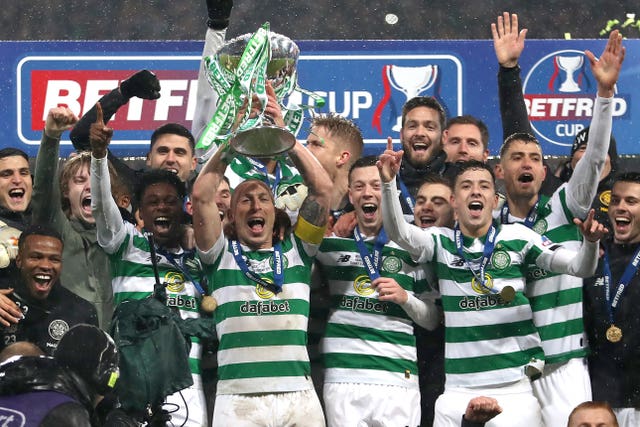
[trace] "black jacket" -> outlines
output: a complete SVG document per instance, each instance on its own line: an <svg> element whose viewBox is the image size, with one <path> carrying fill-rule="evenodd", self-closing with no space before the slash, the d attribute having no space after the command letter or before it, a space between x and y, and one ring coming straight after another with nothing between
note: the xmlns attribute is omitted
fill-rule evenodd
<svg viewBox="0 0 640 427"><path fill-rule="evenodd" d="M640 278L637 271L623 293L614 317L614 324L622 330L622 341L613 344L607 340L605 334L610 325L605 296L602 259L595 276L585 280L584 291L584 312L585 326L591 351L588 357L593 397L594 400L607 401L615 408L626 407L640 408L640 316L638 316L638 306L640 302ZM625 269L632 259L633 255L640 244L623 245L607 242L613 282L611 288L613 294Z"/></svg>
<svg viewBox="0 0 640 427"><path fill-rule="evenodd" d="M52 355L61 337L68 329L77 324L84 323L98 326L96 309L92 304L63 287L58 283L54 284L48 297L44 300L36 300L31 297L19 281L10 298L20 306L24 316L19 322L8 327L0 326L0 335L3 339L0 343L0 350L12 343L18 341L28 341L34 343L47 354Z"/></svg>

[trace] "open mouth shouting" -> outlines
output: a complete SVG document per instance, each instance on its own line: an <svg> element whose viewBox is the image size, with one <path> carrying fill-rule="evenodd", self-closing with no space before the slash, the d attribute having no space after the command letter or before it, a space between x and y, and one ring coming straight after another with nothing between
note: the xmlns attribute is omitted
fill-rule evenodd
<svg viewBox="0 0 640 427"><path fill-rule="evenodd" d="M421 215L418 219L419 223L418 226L422 227L420 228L425 228L434 226L436 223L436 219L434 216L430 215Z"/></svg>
<svg viewBox="0 0 640 427"><path fill-rule="evenodd" d="M419 152L426 151L429 149L430 145L430 144L426 142L421 141L419 142L414 142L412 146L414 151Z"/></svg>
<svg viewBox="0 0 640 427"><path fill-rule="evenodd" d="M378 211L378 206L372 203L366 203L362 205L362 209L364 216L364 218L369 219L374 219L376 215L377 209Z"/></svg>
<svg viewBox="0 0 640 427"><path fill-rule="evenodd" d="M82 198L81 204L84 211L85 210L89 212L91 212L91 196L89 195Z"/></svg>
<svg viewBox="0 0 640 427"><path fill-rule="evenodd" d="M480 217L484 208L484 204L480 201L475 200L477 201L471 201L468 205L468 207L471 217L475 218Z"/></svg>
<svg viewBox="0 0 640 427"><path fill-rule="evenodd" d="M9 196L13 204L19 204L23 202L24 198L26 192L25 189L19 188L16 188L9 190Z"/></svg>
<svg viewBox="0 0 640 427"><path fill-rule="evenodd" d="M518 182L526 184L530 183L534 181L534 175L528 172L526 172L518 176Z"/></svg>
<svg viewBox="0 0 640 427"><path fill-rule="evenodd" d="M164 167L164 169L169 171L175 174L179 174L177 173L179 172L177 168L170 166L166 167Z"/></svg>
<svg viewBox="0 0 640 427"><path fill-rule="evenodd" d="M247 224L252 233L257 235L262 233L264 231L265 223L265 219L260 217L253 217L248 219Z"/></svg>
<svg viewBox="0 0 640 427"><path fill-rule="evenodd" d="M37 273L33 275L33 281L35 285L36 292L47 292L53 285L52 281L53 277L50 273Z"/></svg>
<svg viewBox="0 0 640 427"><path fill-rule="evenodd" d="M157 232L162 234L163 233L167 233L170 231L172 223L171 222L170 218L166 216L159 216L154 219L153 224L156 231Z"/></svg>
<svg viewBox="0 0 640 427"><path fill-rule="evenodd" d="M628 233L630 231L631 227L631 219L625 216L619 215L615 217L614 221L615 233L617 234L624 235Z"/></svg>

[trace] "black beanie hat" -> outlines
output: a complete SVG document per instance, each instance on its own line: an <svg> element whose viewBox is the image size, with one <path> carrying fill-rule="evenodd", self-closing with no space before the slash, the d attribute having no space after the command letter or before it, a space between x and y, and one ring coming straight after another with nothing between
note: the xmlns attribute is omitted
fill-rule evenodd
<svg viewBox="0 0 640 427"><path fill-rule="evenodd" d="M119 359L117 350L113 339L106 333L95 326L87 324L79 324L69 329L62 337L54 353L54 358L62 365L72 370L88 383L95 393L103 395L114 387L119 374L118 365Z"/></svg>
<svg viewBox="0 0 640 427"><path fill-rule="evenodd" d="M588 144L588 139L589 127L584 127L576 136L573 143L571 148L570 159L571 159L577 150L582 146ZM618 161L617 148L615 138L611 135L609 146L608 153L610 157L612 169L615 170L617 169L617 159Z"/></svg>

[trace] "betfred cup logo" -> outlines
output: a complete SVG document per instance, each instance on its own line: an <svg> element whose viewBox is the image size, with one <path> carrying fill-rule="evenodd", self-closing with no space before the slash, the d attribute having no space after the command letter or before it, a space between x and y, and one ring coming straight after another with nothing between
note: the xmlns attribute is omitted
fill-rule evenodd
<svg viewBox="0 0 640 427"><path fill-rule="evenodd" d="M559 91L562 92L573 93L581 90L574 77L576 71L580 69L584 62L584 56L580 55L572 56L557 55L555 58L556 63L560 69L564 71L566 76L564 81L560 84Z"/></svg>
<svg viewBox="0 0 640 427"><path fill-rule="evenodd" d="M406 97L407 101L419 95L433 86L437 79L438 73L438 67L435 65L430 65L415 67L389 65L385 67L386 77L393 88L403 93ZM401 116L398 116L396 125L392 129L399 132L401 128Z"/></svg>

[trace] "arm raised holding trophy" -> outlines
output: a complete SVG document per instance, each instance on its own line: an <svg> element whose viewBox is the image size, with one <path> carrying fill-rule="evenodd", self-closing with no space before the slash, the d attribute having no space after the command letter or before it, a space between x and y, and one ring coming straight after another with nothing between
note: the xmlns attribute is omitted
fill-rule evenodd
<svg viewBox="0 0 640 427"><path fill-rule="evenodd" d="M203 167L194 185L192 194L194 226L197 246L212 286L211 294L219 304L215 316L220 347L217 353L219 366L216 398L212 425L235 425L256 413L263 413L265 422L274 425L290 424L320 427L325 425L322 408L311 381L309 359L306 349L311 267L327 224L332 184L326 171L306 147L295 140L288 154L305 179L310 192L302 204L293 233L283 232L272 190L262 179L248 178L235 188L223 230L214 195L231 163L240 157L234 152L229 141L224 142ZM279 106L275 101L275 89L265 82L268 104L247 101L239 113L252 119L259 116L258 111L269 114L276 125L284 121ZM272 414L264 413L263 408L272 405L276 400L282 410ZM241 402L243 411L235 410ZM243 337L241 342L236 339L240 333Z"/></svg>
<svg viewBox="0 0 640 427"><path fill-rule="evenodd" d="M283 155L296 144L295 136L302 124L304 113L301 106L284 107L283 100L295 90L309 95L317 106L324 102L321 98L297 87L296 68L299 50L296 44L286 37L269 31L269 26L265 24L253 34L245 34L227 42L214 54L204 58L205 73L212 88L219 96L217 108L198 141L197 150L202 153L200 159L203 164L227 140L236 156L231 160L226 174L232 188L249 179L259 179L267 184L275 197L277 207L285 209L294 223L299 208L307 193L299 172L287 162Z"/></svg>

